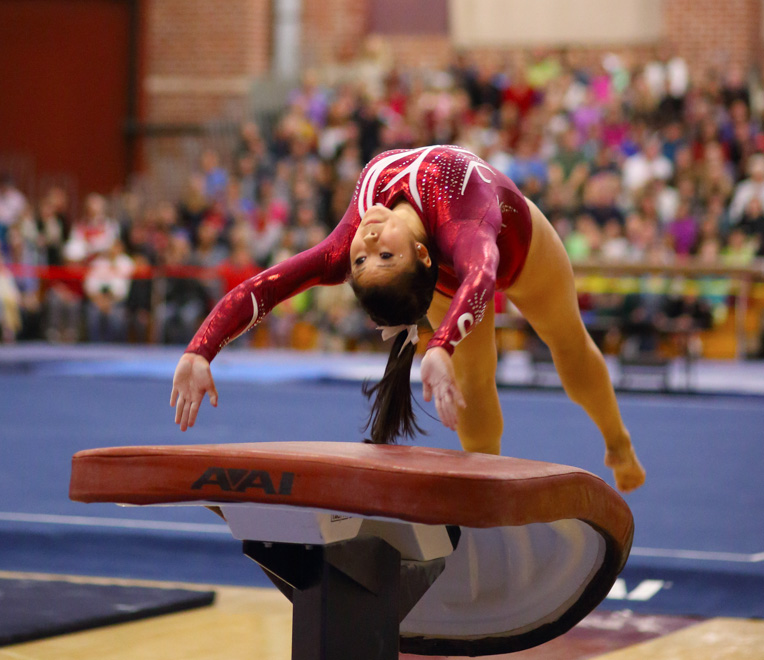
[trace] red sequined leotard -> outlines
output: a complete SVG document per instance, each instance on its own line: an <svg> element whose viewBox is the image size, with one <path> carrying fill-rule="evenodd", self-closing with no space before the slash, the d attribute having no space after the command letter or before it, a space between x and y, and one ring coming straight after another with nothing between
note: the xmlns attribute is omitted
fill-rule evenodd
<svg viewBox="0 0 764 660"><path fill-rule="evenodd" d="M418 213L439 263L438 290L453 298L447 315L428 343L428 347L441 346L450 353L481 318L495 291L508 288L522 269L531 241L531 218L525 199L512 181L470 152L454 146L431 146L416 149L388 151L374 158L361 173L351 204L338 225L321 243L266 270L230 291L216 306L199 329L186 350L211 360L230 341L254 326L278 303L312 286L341 284L348 277L350 270L350 245L364 213L376 203L390 208L399 201L407 201Z"/></svg>

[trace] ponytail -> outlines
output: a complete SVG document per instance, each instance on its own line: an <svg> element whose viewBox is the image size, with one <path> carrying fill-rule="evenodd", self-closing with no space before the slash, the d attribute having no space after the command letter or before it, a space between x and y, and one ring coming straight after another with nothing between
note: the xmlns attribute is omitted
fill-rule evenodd
<svg viewBox="0 0 764 660"><path fill-rule="evenodd" d="M414 438L416 432L424 433L417 423L412 406L412 395L410 379L410 373L417 347L411 342L404 344L407 338L407 330L402 330L396 337L392 346L383 378L375 384L364 383L362 390L364 395L372 402L369 418L364 429L371 429L371 438L364 441L373 444L395 444L398 437Z"/></svg>

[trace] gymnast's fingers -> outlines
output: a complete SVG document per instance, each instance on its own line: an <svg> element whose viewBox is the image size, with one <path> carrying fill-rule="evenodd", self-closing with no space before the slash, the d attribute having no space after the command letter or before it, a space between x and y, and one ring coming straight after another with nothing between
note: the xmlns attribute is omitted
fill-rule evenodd
<svg viewBox="0 0 764 660"><path fill-rule="evenodd" d="M177 388L173 385L171 395L170 403L171 407L175 407L176 403L179 393Z"/></svg>
<svg viewBox="0 0 764 660"><path fill-rule="evenodd" d="M175 412L175 424L180 424L181 422L184 405L185 399L186 398L181 395L177 401L177 404Z"/></svg>
<svg viewBox="0 0 764 660"><path fill-rule="evenodd" d="M449 428L455 431L457 429L458 419L457 407L457 403L451 398L449 402L449 420L450 424Z"/></svg>
<svg viewBox="0 0 764 660"><path fill-rule="evenodd" d="M456 421L453 408L453 403L448 395L448 391L446 390L436 397L436 407L442 422L446 427L454 431L456 426Z"/></svg>
<svg viewBox="0 0 764 660"><path fill-rule="evenodd" d="M432 398L432 389L429 384L429 383L423 380L423 397L426 402L430 402Z"/></svg>
<svg viewBox="0 0 764 660"><path fill-rule="evenodd" d="M433 398L437 413L439 418L444 425L445 423L445 419L444 421L443 415L441 411L442 405L439 397L437 395L433 397Z"/></svg>
<svg viewBox="0 0 764 660"><path fill-rule="evenodd" d="M457 384L455 382L450 385L448 390L448 394L451 428L457 430L459 409L466 407L466 402Z"/></svg>
<svg viewBox="0 0 764 660"><path fill-rule="evenodd" d="M183 410L181 419L180 424L180 431L186 431L188 427L188 422L189 416L191 409L191 401L185 401L183 406Z"/></svg>
<svg viewBox="0 0 764 660"><path fill-rule="evenodd" d="M191 401L189 405L188 428L193 427L195 423L197 415L199 408L199 403L195 401Z"/></svg>

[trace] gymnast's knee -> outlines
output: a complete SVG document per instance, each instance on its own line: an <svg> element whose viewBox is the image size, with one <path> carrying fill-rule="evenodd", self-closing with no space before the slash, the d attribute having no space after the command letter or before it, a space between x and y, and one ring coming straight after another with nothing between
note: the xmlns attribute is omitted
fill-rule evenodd
<svg viewBox="0 0 764 660"><path fill-rule="evenodd" d="M496 415L485 415L485 410L479 419L469 418L467 410L465 415L461 415L457 427L457 434L464 451L474 453L480 453L500 455L501 451L501 441L503 430L503 417L500 412Z"/></svg>
<svg viewBox="0 0 764 660"><path fill-rule="evenodd" d="M542 338L549 348L556 363L559 361L568 361L573 362L586 357L593 352L598 354L599 350L589 334L583 326L579 328L573 328L568 332L563 333L553 337Z"/></svg>

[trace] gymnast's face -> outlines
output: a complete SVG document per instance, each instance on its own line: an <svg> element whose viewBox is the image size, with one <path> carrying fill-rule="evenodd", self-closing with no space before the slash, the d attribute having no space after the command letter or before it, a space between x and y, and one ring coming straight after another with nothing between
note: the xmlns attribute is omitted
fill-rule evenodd
<svg viewBox="0 0 764 660"><path fill-rule="evenodd" d="M402 216L381 205L375 205L365 213L350 246L351 273L354 280L362 286L384 285L394 280L399 274L412 269L422 251L426 252L423 246L415 240L414 234Z"/></svg>

